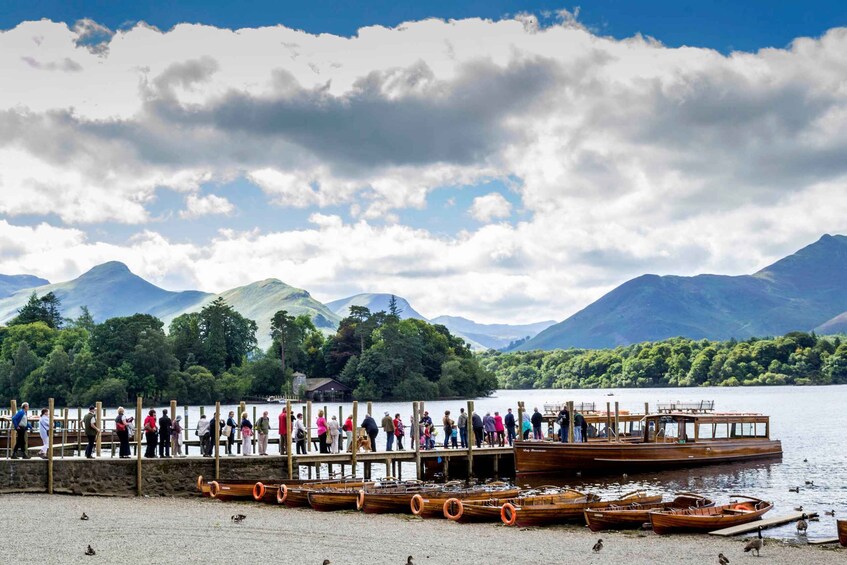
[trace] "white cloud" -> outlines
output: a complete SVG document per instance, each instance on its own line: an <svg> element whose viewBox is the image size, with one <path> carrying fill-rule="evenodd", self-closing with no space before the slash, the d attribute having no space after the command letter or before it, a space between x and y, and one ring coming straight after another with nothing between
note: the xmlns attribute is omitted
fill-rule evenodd
<svg viewBox="0 0 847 565"><path fill-rule="evenodd" d="M217 196L212 194L205 196L194 194L189 194L186 198L186 208L180 212L180 217L185 218L195 218L208 215L229 215L236 209L230 201L223 197Z"/></svg>
<svg viewBox="0 0 847 565"><path fill-rule="evenodd" d="M494 219L500 219L509 217L512 212L512 205L501 193L494 192L486 195L474 198L471 206L469 210L469 214L478 221L486 223Z"/></svg>
<svg viewBox="0 0 847 565"><path fill-rule="evenodd" d="M367 27L351 38L309 34L280 26L236 31L183 24L164 32L142 24L115 34L88 20L72 27L47 21L25 23L0 33L0 132L0 232L6 231L0 271L73 276L94 261L119 258L144 274L167 282L169 265L186 273L177 282L218 290L264 276L277 276L327 298L390 286L428 314L460 313L486 321L564 317L627 278L643 273L748 273L826 233L847 232L847 88L847 28L832 29L818 39L800 38L787 48L725 55L707 49L667 47L639 36L620 41L594 35L564 13L561 24L542 29L530 15L495 22L476 19L410 22L396 28ZM257 185L272 204L308 214L314 228L278 233L268 224L246 232L223 231L212 241L179 247L152 231L147 207L161 189L187 194L182 219L210 213L231 213L239 198L199 197L203 184L240 178ZM402 224L407 209L425 217L433 189L479 185L493 180L508 184L527 220L487 226L448 238ZM57 217L68 226L119 222L141 226L138 238L108 245L80 230L42 225L30 229L13 225L20 216ZM474 200L469 213L482 222L511 217L511 202L494 192ZM314 210L348 206L352 223ZM37 244L48 231L56 247Z"/></svg>

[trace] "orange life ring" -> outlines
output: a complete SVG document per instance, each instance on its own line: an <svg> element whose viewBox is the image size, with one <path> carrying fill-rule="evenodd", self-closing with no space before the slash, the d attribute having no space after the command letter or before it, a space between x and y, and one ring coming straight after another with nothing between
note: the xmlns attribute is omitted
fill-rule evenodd
<svg viewBox="0 0 847 565"><path fill-rule="evenodd" d="M278 504L283 504L287 498L288 489L286 484L281 484L277 492L277 496L276 496Z"/></svg>
<svg viewBox="0 0 847 565"><path fill-rule="evenodd" d="M424 501L420 494L415 494L410 501L410 505L412 513L416 516L420 515L423 510L424 505Z"/></svg>
<svg viewBox="0 0 847 565"><path fill-rule="evenodd" d="M503 523L508 526L513 526L516 521L517 515L515 507L510 503L502 504L500 516Z"/></svg>
<svg viewBox="0 0 847 565"><path fill-rule="evenodd" d="M461 500L457 498L449 498L443 505L443 515L450 520L457 521L462 517L464 508ZM455 505L455 513L452 511Z"/></svg>
<svg viewBox="0 0 847 565"><path fill-rule="evenodd" d="M198 475L198 477L196 483L198 490L200 490L202 492L203 481L203 477L202 475Z"/></svg>
<svg viewBox="0 0 847 565"><path fill-rule="evenodd" d="M357 506L357 510L362 510L364 505L365 494L364 489L359 489L356 502Z"/></svg>
<svg viewBox="0 0 847 565"><path fill-rule="evenodd" d="M265 485L261 482L257 482L253 488L253 497L255 501L261 501L265 494L266 490Z"/></svg>
<svg viewBox="0 0 847 565"><path fill-rule="evenodd" d="M752 503L748 502L744 502L742 503L738 503L733 505L732 508L736 510L748 511L752 511L755 510L755 506Z"/></svg>
<svg viewBox="0 0 847 565"><path fill-rule="evenodd" d="M221 489L220 484L216 481L210 481L209 483L210 491L210 495L212 498L216 498L216 496L220 493Z"/></svg>

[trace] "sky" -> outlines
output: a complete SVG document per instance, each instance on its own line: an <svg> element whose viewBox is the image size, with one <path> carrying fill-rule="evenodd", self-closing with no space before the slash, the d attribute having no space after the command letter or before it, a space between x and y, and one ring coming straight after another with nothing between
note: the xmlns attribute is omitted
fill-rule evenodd
<svg viewBox="0 0 847 565"><path fill-rule="evenodd" d="M839 2L641 2L600 0L572 5L549 2L425 2L5 2L0 9L0 274L35 274L55 282L71 279L103 261L122 260L136 273L165 288L221 291L265 278L278 278L327 301L362 292L386 292L404 296L424 316L461 315L485 323L564 319L632 277L647 273L682 275L751 273L829 233L847 233L847 11Z"/></svg>

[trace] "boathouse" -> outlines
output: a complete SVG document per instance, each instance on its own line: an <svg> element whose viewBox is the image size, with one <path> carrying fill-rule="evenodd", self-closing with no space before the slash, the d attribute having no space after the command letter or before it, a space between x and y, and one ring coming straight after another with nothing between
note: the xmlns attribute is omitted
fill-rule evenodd
<svg viewBox="0 0 847 565"><path fill-rule="evenodd" d="M352 401L352 389L342 383L331 378L306 378L304 385L304 395L307 400L319 402L343 402Z"/></svg>

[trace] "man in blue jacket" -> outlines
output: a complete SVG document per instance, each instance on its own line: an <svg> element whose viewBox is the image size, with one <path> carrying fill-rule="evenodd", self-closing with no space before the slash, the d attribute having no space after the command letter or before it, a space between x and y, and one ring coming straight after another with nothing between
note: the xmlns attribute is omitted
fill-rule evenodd
<svg viewBox="0 0 847 565"><path fill-rule="evenodd" d="M516 436L516 424L515 417L513 413L511 408L508 409L507 413L504 419L504 422L507 433L509 445L512 446Z"/></svg>
<svg viewBox="0 0 847 565"><path fill-rule="evenodd" d="M17 433L16 442L11 457L13 460L18 458L17 454L20 449L23 459L29 459L30 457L26 449L27 432L32 428L28 421L26 414L29 407L28 403L24 402L16 413L12 419L12 425Z"/></svg>

